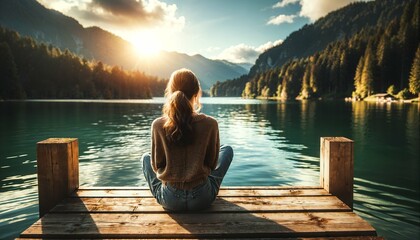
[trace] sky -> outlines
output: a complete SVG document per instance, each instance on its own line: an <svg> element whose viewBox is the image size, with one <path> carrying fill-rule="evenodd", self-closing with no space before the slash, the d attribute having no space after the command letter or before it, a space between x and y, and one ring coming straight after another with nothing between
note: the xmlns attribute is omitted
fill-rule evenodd
<svg viewBox="0 0 420 240"><path fill-rule="evenodd" d="M74 18L85 27L98 26L131 42L137 49L140 55L153 55L162 50L169 51L174 51L191 55L199 54L212 59L223 59L237 63L247 62L253 64L260 53L269 48L279 44L292 32L324 16L329 12L344 6L356 0L37 0L48 8L54 9Z"/></svg>

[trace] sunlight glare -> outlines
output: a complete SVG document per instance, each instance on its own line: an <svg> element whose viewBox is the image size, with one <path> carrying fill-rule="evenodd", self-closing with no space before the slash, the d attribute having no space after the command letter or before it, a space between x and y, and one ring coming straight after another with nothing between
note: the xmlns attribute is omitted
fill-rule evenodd
<svg viewBox="0 0 420 240"><path fill-rule="evenodd" d="M148 57L156 55L161 51L161 39L159 39L158 34L152 31L143 31L136 33L136 34L131 40L131 42L135 48L139 56Z"/></svg>

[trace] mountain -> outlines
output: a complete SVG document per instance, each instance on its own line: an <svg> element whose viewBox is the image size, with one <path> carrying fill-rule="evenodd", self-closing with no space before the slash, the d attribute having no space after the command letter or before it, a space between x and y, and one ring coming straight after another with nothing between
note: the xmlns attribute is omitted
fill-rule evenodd
<svg viewBox="0 0 420 240"><path fill-rule="evenodd" d="M248 70L235 64L224 61L207 59L200 55L190 56L183 54L172 52L163 52L160 58L156 58L152 61L147 59L139 59L133 47L130 43L119 37L98 27L91 27L85 28L78 22L74 19L54 10L46 8L35 0L0 0L0 26L17 31L22 35L31 37L38 42L42 42L56 46L63 50L68 49L78 55L90 60L102 61L104 63L115 66L121 66L129 70L134 69L158 76L162 78L169 78L171 72L176 69L183 67L189 68L195 72L201 80L204 89L209 89L211 85L219 81L240 76L247 73Z"/></svg>
<svg viewBox="0 0 420 240"><path fill-rule="evenodd" d="M235 63L235 64L240 66L247 70L248 70L249 73L250 69L254 66L254 64L246 62L242 62L244 63Z"/></svg>
<svg viewBox="0 0 420 240"><path fill-rule="evenodd" d="M357 2L330 13L312 24L305 26L289 35L281 45L272 48L261 54L248 75L213 85L210 93L214 96L274 97L282 99L309 98L340 98L352 95L356 98L364 98L374 93L389 91L399 93L401 98L409 96L408 89L417 89L409 86L409 78L416 70L414 58L419 45L420 23L420 0L378 0L367 2ZM411 90L414 95L416 90Z"/></svg>
<svg viewBox="0 0 420 240"><path fill-rule="evenodd" d="M7 99L75 99L132 99L149 98L152 96L162 96L165 88L166 82L137 71L126 71L117 66L111 67L99 62L90 62L77 56L69 51L62 51L59 49L51 46L47 46L43 43L38 43L30 37L21 37L17 32L5 29L0 27L0 100Z"/></svg>
<svg viewBox="0 0 420 240"><path fill-rule="evenodd" d="M207 90L218 81L234 78L249 73L246 69L240 66L224 60L211 60L202 56L203 55L198 54L191 56L185 54L174 52L161 52L158 57L159 61L152 61L149 63L143 62L143 68L145 72L167 79L174 70L184 67L193 70L200 80L202 89Z"/></svg>
<svg viewBox="0 0 420 240"><path fill-rule="evenodd" d="M268 50L261 54L256 61L255 65L251 69L250 74L251 76L277 66L281 66L289 60L296 58L307 57L326 48L329 43L343 39L349 38L364 28L369 27L378 27L388 22L394 18L402 14L402 7L406 1L394 0L378 0L370 2L356 2L352 3L347 6L332 12L326 16L317 20L314 24L305 25L300 29L292 33L285 39L283 43Z"/></svg>
<svg viewBox="0 0 420 240"><path fill-rule="evenodd" d="M133 55L133 47L126 41L121 38L101 29L97 27L93 27L85 28L74 19L64 15L57 11L46 8L35 0L0 0L0 25L6 28L14 30L25 36L29 36L39 42L43 42L58 47L62 50L68 49L73 52L90 60L94 59L112 65L123 66L128 69L132 69L136 56Z"/></svg>

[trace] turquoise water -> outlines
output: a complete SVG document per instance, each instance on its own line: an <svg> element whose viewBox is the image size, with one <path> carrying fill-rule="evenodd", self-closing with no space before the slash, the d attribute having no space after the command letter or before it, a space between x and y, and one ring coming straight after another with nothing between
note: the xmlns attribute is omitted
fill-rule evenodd
<svg viewBox="0 0 420 240"><path fill-rule="evenodd" d="M420 150L420 104L382 104L359 102L354 103L336 102L272 102L231 98L204 98L202 111L218 119L222 143L231 145L235 152L234 160L224 182L224 186L254 185L319 185L319 139L323 136L343 136L355 140L355 197L354 207L356 212L374 226L381 236L391 239L420 239L420 180L419 176ZM82 186L146 186L141 170L139 159L142 153L150 149L150 124L156 117L161 116L162 99L126 101L86 101L70 102L66 101L44 102L0 102L0 239L11 239L38 219L36 168L36 142L52 137L75 137L79 139L80 155L80 182Z"/></svg>

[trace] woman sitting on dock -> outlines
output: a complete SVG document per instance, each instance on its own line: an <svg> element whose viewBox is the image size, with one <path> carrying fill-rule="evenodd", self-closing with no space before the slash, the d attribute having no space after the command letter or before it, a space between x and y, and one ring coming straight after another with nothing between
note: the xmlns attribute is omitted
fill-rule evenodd
<svg viewBox="0 0 420 240"><path fill-rule="evenodd" d="M188 211L201 210L209 207L216 197L223 179L229 167L233 157L232 147L224 145L220 147L218 123L215 119L199 112L201 106L199 101L201 94L200 84L194 73L187 69L181 69L172 73L165 91L166 102L163 108L163 116L154 120L151 127L152 148L151 154L147 153L142 156L144 174L153 195L159 203L166 209L174 211Z"/></svg>

